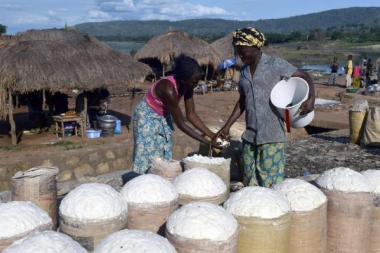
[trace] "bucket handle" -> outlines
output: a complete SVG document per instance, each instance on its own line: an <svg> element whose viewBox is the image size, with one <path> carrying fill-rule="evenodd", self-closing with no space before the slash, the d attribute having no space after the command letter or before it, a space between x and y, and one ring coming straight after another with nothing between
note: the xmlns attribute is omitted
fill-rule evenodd
<svg viewBox="0 0 380 253"><path fill-rule="evenodd" d="M289 109L285 109L285 121L288 134L289 133L291 132L290 127L290 113Z"/></svg>

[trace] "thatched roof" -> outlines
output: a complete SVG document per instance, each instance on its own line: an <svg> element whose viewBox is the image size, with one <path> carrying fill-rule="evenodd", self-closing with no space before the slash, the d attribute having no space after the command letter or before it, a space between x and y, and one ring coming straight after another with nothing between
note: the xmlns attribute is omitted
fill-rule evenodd
<svg viewBox="0 0 380 253"><path fill-rule="evenodd" d="M216 50L207 42L193 35L191 35L183 31L169 31L151 39L138 51L134 57L138 60L142 60L156 58L164 65L170 65L175 57L183 53L195 59L201 65L210 65L216 68L223 58L220 52Z"/></svg>
<svg viewBox="0 0 380 253"><path fill-rule="evenodd" d="M112 49L95 38L86 34L80 33L74 30L54 29L47 30L30 30L26 32L20 33L13 37L11 41L0 47L0 88L15 91L25 92L37 89L51 89L55 90L61 88L92 89L112 85L130 85L144 77L149 73L150 69L147 65L134 60L131 56Z"/></svg>

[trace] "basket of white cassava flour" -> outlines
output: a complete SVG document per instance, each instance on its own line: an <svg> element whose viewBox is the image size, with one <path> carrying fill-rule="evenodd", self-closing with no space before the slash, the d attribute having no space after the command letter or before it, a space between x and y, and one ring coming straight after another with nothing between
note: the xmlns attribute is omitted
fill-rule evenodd
<svg viewBox="0 0 380 253"><path fill-rule="evenodd" d="M371 194L373 190L370 181L363 175L349 168L337 167L326 171L316 178L316 184L326 196L328 200L327 209L327 252L348 252L352 253L367 252L367 240L369 236L373 202Z"/></svg>
<svg viewBox="0 0 380 253"><path fill-rule="evenodd" d="M380 235L380 170L371 169L360 172L369 180L373 188L373 202L372 211L371 226L370 235L368 240L368 244L367 253L373 253L380 252L380 239L379 241Z"/></svg>
<svg viewBox="0 0 380 253"><path fill-rule="evenodd" d="M153 233L149 231L141 230L132 230L126 229L114 233L108 236L101 241L98 245L94 251L94 253L118 253L122 252L129 253L149 253L147 252L156 253L176 253L174 246L165 238L157 234Z"/></svg>
<svg viewBox="0 0 380 253"><path fill-rule="evenodd" d="M151 164L148 173L158 175L170 181L173 181L176 177L182 173L183 169L180 161L176 160L166 160L159 157L153 157L151 160Z"/></svg>
<svg viewBox="0 0 380 253"><path fill-rule="evenodd" d="M96 245L106 236L114 232L125 229L127 221L127 206L123 199L122 195L116 190L107 184L99 183L87 183L79 186L70 191L63 199L59 207L59 228L60 232L67 234L77 241L85 248L89 251L93 251Z"/></svg>
<svg viewBox="0 0 380 253"><path fill-rule="evenodd" d="M182 159L185 171L192 168L198 167L205 168L216 174L223 180L227 187L228 193L230 189L230 167L231 159L227 159L219 157L210 157L199 155L194 155L192 156L186 157Z"/></svg>
<svg viewBox="0 0 380 253"><path fill-rule="evenodd" d="M327 236L326 232L327 226L327 198L320 189L310 183L300 179L294 179L288 178L274 186L274 191L282 192L288 201L291 207L292 213L291 231L290 242L290 252L295 253L318 253L327 252Z"/></svg>
<svg viewBox="0 0 380 253"><path fill-rule="evenodd" d="M218 205L222 203L227 199L228 195L227 187L226 185L219 176L207 169L203 168L193 168L187 170L176 178L173 182L173 184L176 188L179 194L179 204L183 205L187 204L191 202L202 201L209 202Z"/></svg>
<svg viewBox="0 0 380 253"><path fill-rule="evenodd" d="M288 202L282 194L267 188L254 186L248 186L238 191L229 197L223 206L228 211L235 217L239 224L238 253L245 253L258 252L263 253L289 253L290 246L291 212L291 208Z"/></svg>
<svg viewBox="0 0 380 253"><path fill-rule="evenodd" d="M13 201L29 201L37 205L43 210L47 212L52 219L53 223L53 230L57 228L57 187L56 178L59 172L59 169L55 167L45 166L37 166L23 172L18 172L12 177L11 184L11 192Z"/></svg>
<svg viewBox="0 0 380 253"><path fill-rule="evenodd" d="M29 235L37 233L43 231L52 229L52 220L46 212L33 203L28 201L11 201L11 202L0 204L0 252L5 248L12 244L15 241Z"/></svg>
<svg viewBox="0 0 380 253"><path fill-rule="evenodd" d="M128 217L127 228L132 229L147 230L155 233L164 234L166 221L173 211L178 208L178 198L179 196L177 190L171 182L157 175L151 174L143 174L131 180L124 185L121 191L124 200L128 205Z"/></svg>
<svg viewBox="0 0 380 253"><path fill-rule="evenodd" d="M36 253L40 252L59 253L87 253L87 250L83 247L77 242L67 235L54 231L49 230L28 236L16 241L10 246L4 249L1 253Z"/></svg>
<svg viewBox="0 0 380 253"><path fill-rule="evenodd" d="M238 224L235 218L228 212L221 207L207 202L193 202L183 206L177 210L170 216L166 225L166 237L175 248L178 253L208 253L212 252L225 253L232 253L237 252L238 228Z"/></svg>

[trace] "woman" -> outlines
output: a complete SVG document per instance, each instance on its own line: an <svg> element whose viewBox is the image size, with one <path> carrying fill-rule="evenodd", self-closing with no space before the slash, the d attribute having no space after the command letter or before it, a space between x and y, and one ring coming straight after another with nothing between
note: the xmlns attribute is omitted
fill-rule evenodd
<svg viewBox="0 0 380 253"><path fill-rule="evenodd" d="M334 56L333 61L330 66L331 70L331 72L328 80L328 84L331 85L336 85L336 81L338 74L338 69L339 65L338 67L337 57L335 57Z"/></svg>
<svg viewBox="0 0 380 253"><path fill-rule="evenodd" d="M183 96L188 121L204 135L212 139L214 134L200 119L195 110L193 95L193 90L197 86L203 75L202 70L196 60L182 54L175 59L172 71L173 75L159 80L155 82L135 109L133 117L134 149L133 159L134 163L133 170L138 173L145 174L149 168L152 157L157 156L167 160L172 159L172 142L173 120L178 128L191 137L207 145L220 148L221 147L211 143L185 123L184 119L179 103Z"/></svg>
<svg viewBox="0 0 380 253"><path fill-rule="evenodd" d="M358 88L360 88L361 84L361 75L362 69L360 64L359 61L356 61L353 71L353 87Z"/></svg>
<svg viewBox="0 0 380 253"><path fill-rule="evenodd" d="M232 124L245 112L246 129L242 135L243 145L243 165L244 173L243 183L247 186L255 186L270 187L284 179L285 171L285 145L286 139L284 123L270 102L270 95L271 91L276 84L284 78L297 77L303 78L308 84L309 88L309 96L307 100L303 102L300 108L300 115L306 114L314 110L315 95L314 86L312 79L309 74L298 69L280 57L272 56L263 53L260 48L264 46L266 40L264 34L252 27L233 31L233 44L244 65L241 69L239 84L239 99L236 103L233 111L226 123L214 137L217 138L218 136L227 137Z"/></svg>

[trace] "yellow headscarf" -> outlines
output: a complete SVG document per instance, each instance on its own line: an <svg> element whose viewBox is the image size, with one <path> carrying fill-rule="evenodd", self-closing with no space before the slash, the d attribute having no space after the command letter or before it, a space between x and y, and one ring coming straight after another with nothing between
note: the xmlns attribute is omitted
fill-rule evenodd
<svg viewBox="0 0 380 253"><path fill-rule="evenodd" d="M238 29L232 32L233 38L233 45L238 46L253 46L259 48L261 48L265 43L266 39L263 33L252 27L246 27L248 28Z"/></svg>

